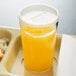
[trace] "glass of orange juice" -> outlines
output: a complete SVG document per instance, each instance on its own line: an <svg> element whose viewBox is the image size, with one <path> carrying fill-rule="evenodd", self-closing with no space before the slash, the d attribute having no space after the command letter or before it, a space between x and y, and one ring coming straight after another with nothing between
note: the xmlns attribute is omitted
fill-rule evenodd
<svg viewBox="0 0 76 76"><path fill-rule="evenodd" d="M33 4L35 5L31 4L33 5L29 5L25 7L21 10L19 14L20 28L21 32L22 44L23 48L24 62L25 67L29 70L33 72L40 72L45 71L51 68L52 67L53 59L54 51L55 47L56 35L56 24L58 20L58 13L57 9L51 6L43 4Z"/></svg>

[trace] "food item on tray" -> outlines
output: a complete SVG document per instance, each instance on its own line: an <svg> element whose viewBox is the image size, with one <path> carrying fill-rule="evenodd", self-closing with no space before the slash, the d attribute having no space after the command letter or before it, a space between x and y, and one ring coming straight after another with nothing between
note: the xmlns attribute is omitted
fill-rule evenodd
<svg viewBox="0 0 76 76"><path fill-rule="evenodd" d="M1 61L5 53L9 43L9 40L6 38L0 38L0 61Z"/></svg>
<svg viewBox="0 0 76 76"><path fill-rule="evenodd" d="M0 61L1 61L4 55L3 54L0 48Z"/></svg>

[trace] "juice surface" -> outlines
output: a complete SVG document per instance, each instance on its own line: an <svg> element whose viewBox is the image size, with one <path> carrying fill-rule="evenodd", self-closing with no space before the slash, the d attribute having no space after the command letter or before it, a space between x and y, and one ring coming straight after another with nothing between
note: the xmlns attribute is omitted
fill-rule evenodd
<svg viewBox="0 0 76 76"><path fill-rule="evenodd" d="M54 49L55 47L56 33L56 26L55 25L51 25L43 28L37 28L29 26L26 25L21 23L21 34L22 40L23 50L24 58L25 62L24 60L26 68L33 71L39 72L44 71L51 68L53 60Z"/></svg>

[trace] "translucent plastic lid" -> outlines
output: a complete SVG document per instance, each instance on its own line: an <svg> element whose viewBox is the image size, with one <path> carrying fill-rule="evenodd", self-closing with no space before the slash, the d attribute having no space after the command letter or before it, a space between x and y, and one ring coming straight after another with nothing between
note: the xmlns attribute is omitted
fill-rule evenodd
<svg viewBox="0 0 76 76"><path fill-rule="evenodd" d="M25 8L21 10L20 17L23 22L31 26L40 27L53 24L54 22L55 24L58 18L58 14L57 10L53 7L44 5L30 5L32 6L25 7Z"/></svg>

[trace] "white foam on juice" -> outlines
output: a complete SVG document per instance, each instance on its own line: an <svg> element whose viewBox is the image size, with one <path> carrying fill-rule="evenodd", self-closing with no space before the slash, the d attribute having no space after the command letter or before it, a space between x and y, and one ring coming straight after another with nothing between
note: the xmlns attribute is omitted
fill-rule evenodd
<svg viewBox="0 0 76 76"><path fill-rule="evenodd" d="M49 24L55 20L56 16L55 14L45 11L33 11L26 13L22 15L22 18L24 22L34 26L38 26L36 27L43 26Z"/></svg>

